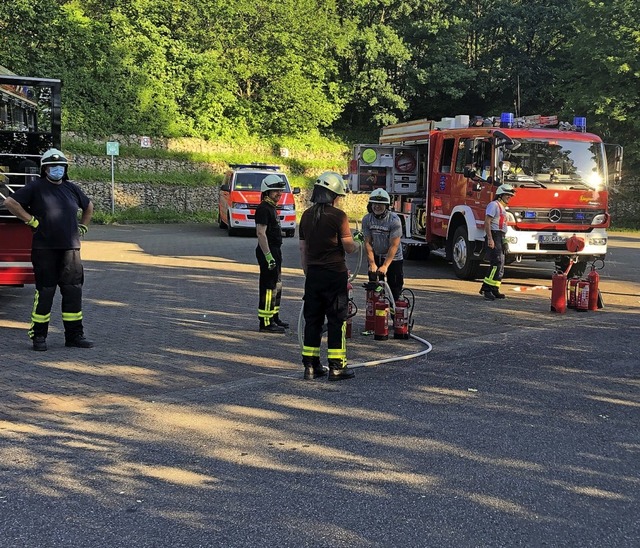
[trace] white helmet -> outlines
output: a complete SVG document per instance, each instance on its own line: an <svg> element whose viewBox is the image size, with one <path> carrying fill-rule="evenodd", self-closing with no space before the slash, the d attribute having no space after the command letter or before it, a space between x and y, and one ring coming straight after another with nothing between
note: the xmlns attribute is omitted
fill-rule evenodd
<svg viewBox="0 0 640 548"><path fill-rule="evenodd" d="M337 195L342 196L346 195L346 186L343 178L340 174L330 171L322 173L315 182L314 185L326 188Z"/></svg>
<svg viewBox="0 0 640 548"><path fill-rule="evenodd" d="M64 154L59 150L55 148L51 148L44 153L41 158L41 169L48 166L59 165L68 166L68 161Z"/></svg>
<svg viewBox="0 0 640 548"><path fill-rule="evenodd" d="M498 187L498 188L496 192L496 197L498 197L505 194L511 196L515 195L516 192L514 187L512 185L508 184L503 184Z"/></svg>
<svg viewBox="0 0 640 548"><path fill-rule="evenodd" d="M389 194L383 189L379 188L372 191L369 197L369 203L376 203L381 204L390 205L391 202Z"/></svg>
<svg viewBox="0 0 640 548"><path fill-rule="evenodd" d="M283 190L286 186L285 181L279 176L274 174L270 174L263 179L261 183L261 192L268 192L274 190Z"/></svg>

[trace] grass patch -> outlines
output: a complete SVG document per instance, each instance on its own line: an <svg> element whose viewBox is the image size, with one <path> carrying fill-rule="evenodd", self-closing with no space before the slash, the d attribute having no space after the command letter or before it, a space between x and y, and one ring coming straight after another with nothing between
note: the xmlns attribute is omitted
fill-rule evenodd
<svg viewBox="0 0 640 548"><path fill-rule="evenodd" d="M188 213L167 209L127 208L129 209L116 210L113 214L109 211L102 210L98 209L94 211L92 222L96 224L106 225L111 224L151 224L174 223L201 223L210 224L214 223L214 213L210 210L205 210Z"/></svg>

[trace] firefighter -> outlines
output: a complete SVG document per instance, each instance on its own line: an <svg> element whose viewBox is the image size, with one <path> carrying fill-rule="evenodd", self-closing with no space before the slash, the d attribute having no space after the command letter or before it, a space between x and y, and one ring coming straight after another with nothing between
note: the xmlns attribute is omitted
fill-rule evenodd
<svg viewBox="0 0 640 548"><path fill-rule="evenodd" d="M401 243L402 227L399 216L390 210L390 195L383 189L377 189L370 193L367 209L368 213L362 218L362 230L364 237L364 242L368 263L369 281L375 281L381 277L385 277L395 300L398 300L403 288L403 255Z"/></svg>
<svg viewBox="0 0 640 548"><path fill-rule="evenodd" d="M93 204L80 188L68 179L68 160L61 151L53 148L41 155L41 176L28 183L4 201L6 208L33 229L32 258L36 288L29 333L35 351L47 351L46 341L56 287L60 287L62 315L66 347L90 348L94 344L84 336L82 304L83 268L80 255L80 239L86 234L93 212ZM77 217L78 210L82 211L79 224Z"/></svg>
<svg viewBox="0 0 640 548"><path fill-rule="evenodd" d="M485 216L485 241L490 265L488 274L484 279L480 291L486 300L504 299L506 295L499 291L504 272L505 255L507 251L507 246L504 238L507 230L506 207L511 197L515 195L515 188L509 184L502 184L496 191L496 199L487 204Z"/></svg>
<svg viewBox="0 0 640 548"><path fill-rule="evenodd" d="M305 322L302 361L304 368L304 379L313 379L325 376L327 372L320 362L320 348L324 321L327 320L327 353L329 369L329 380L336 381L354 377L354 371L347 369L345 332L348 307L348 272L345 260L345 253L354 253L363 239L362 233L351 234L347 215L336 207L338 200L347 193L343 178L336 172L323 172L315 182L311 198L313 205L303 213L299 227L301 262L305 274L304 301L303 313Z"/></svg>
<svg viewBox="0 0 640 548"><path fill-rule="evenodd" d="M277 210L277 204L286 185L285 181L277 175L271 174L263 179L261 185L261 202L255 210L256 231L258 240L256 255L260 269L258 314L259 320L259 332L284 333L289 324L279 318L279 313L282 289L281 277L282 259L281 247L282 243L282 232Z"/></svg>

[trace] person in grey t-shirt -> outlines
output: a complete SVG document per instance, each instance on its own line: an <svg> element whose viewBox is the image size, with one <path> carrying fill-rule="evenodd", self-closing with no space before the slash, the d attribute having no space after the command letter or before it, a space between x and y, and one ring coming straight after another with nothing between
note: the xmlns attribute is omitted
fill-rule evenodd
<svg viewBox="0 0 640 548"><path fill-rule="evenodd" d="M369 278L372 282L377 279L379 275L384 275L395 300L399 298L402 291L404 282L403 271L403 257L401 244L402 226L399 216L390 210L390 196L384 189L377 189L370 193L367 210L370 212L362 218L362 230L365 240L365 247L367 255L369 274Z"/></svg>

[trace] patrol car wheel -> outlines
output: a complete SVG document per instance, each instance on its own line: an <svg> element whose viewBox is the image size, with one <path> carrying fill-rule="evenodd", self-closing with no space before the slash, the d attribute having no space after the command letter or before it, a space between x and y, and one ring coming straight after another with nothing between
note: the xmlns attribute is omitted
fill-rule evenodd
<svg viewBox="0 0 640 548"><path fill-rule="evenodd" d="M228 236L234 236L236 235L238 231L237 229L233 229L230 225L227 225ZM229 211L227 219L230 220L231 218L231 214Z"/></svg>
<svg viewBox="0 0 640 548"><path fill-rule="evenodd" d="M219 212L219 226L222 230L223 229L227 228L227 225L223 220Z"/></svg>
<svg viewBox="0 0 640 548"><path fill-rule="evenodd" d="M295 229L288 229L284 231L285 237L289 238L293 238L295 235Z"/></svg>

